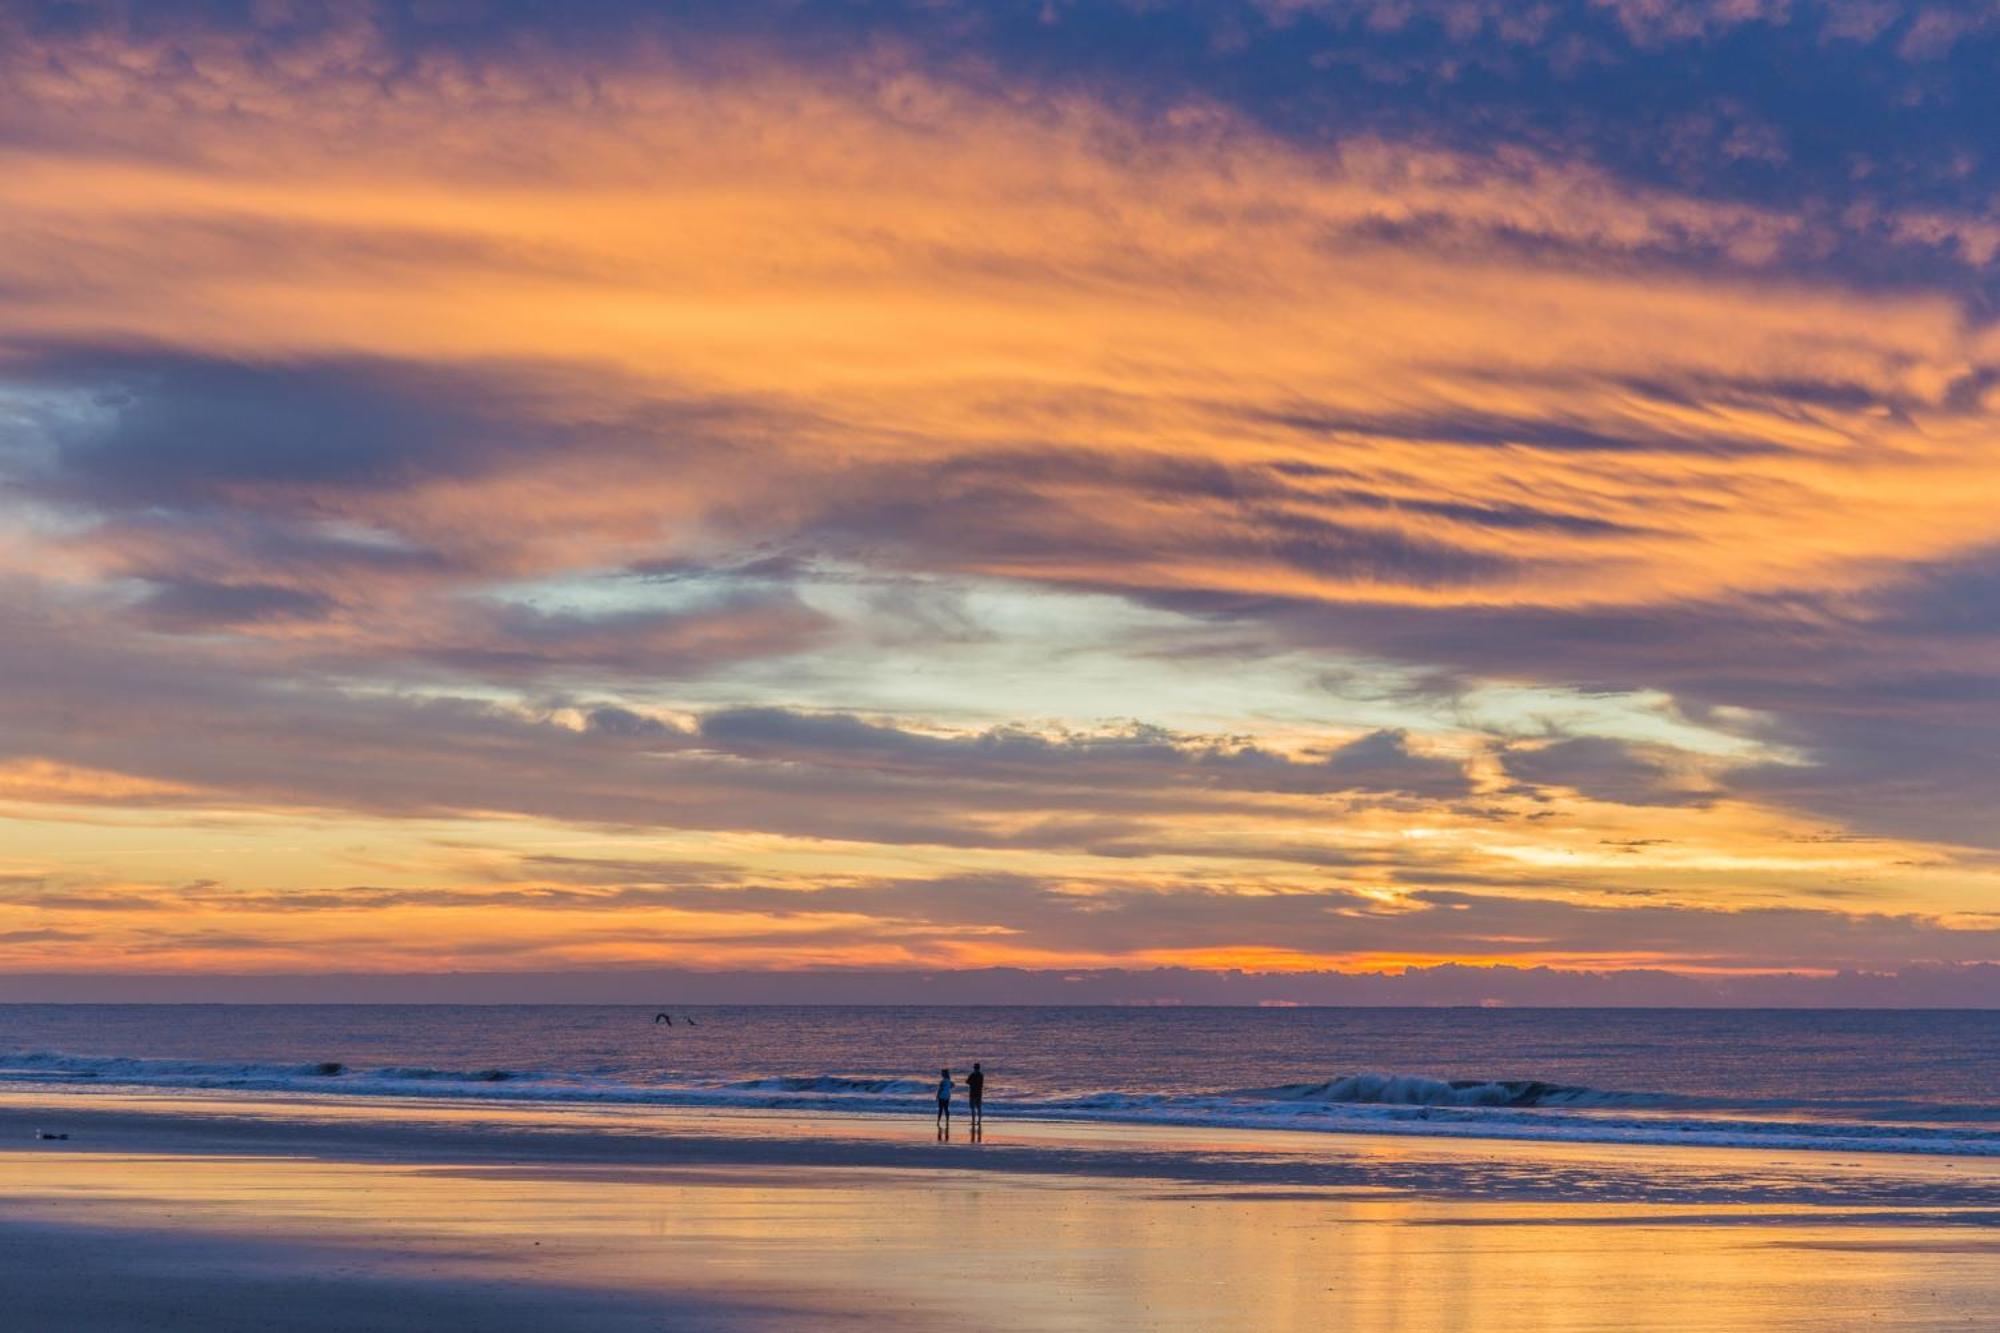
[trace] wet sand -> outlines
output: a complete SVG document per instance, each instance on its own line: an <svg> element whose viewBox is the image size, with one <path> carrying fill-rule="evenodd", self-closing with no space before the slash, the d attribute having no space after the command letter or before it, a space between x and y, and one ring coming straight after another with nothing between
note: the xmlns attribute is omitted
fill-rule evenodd
<svg viewBox="0 0 2000 1333"><path fill-rule="evenodd" d="M1203 1329L1223 1327L1805 1329L1986 1327L2000 1302L2000 1166L1978 1160L1813 1161L1807 1155L1413 1142L1344 1136L991 1122L985 1143L935 1143L928 1124L853 1117L708 1112L504 1110L429 1104L22 1092L0 1100L0 1282L15 1326L78 1329L732 1328ZM71 1131L69 1142L34 1141L41 1126Z"/></svg>

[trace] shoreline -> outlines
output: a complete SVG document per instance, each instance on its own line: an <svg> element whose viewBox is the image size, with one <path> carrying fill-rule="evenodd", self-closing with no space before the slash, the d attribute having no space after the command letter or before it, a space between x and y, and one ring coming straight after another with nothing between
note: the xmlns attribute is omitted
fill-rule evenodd
<svg viewBox="0 0 2000 1333"><path fill-rule="evenodd" d="M926 1122L748 1112L529 1112L457 1106L95 1094L0 1096L0 1274L14 1318L89 1333L270 1328L419 1330L937 1328L1046 1330L1317 1326L1337 1307L1355 1326L1453 1330L1484 1323L1551 1329L1772 1327L1830 1333L1862 1318L1900 1327L1973 1327L2000 1299L2000 1175L1986 1162L1885 1159L1843 1163L1747 1152L1464 1143L1255 1131L1189 1132L1007 1120L982 1143L937 1143ZM35 1141L33 1124L61 1117L69 1141Z"/></svg>
<svg viewBox="0 0 2000 1333"><path fill-rule="evenodd" d="M1450 1331L1482 1323L1550 1329L1771 1327L1826 1333L1865 1321L1906 1328L1976 1327L2000 1297L2000 1171L1990 1159L1826 1159L1728 1149L1553 1145L1013 1120L991 1122L985 1142L936 1142L928 1121L760 1111L494 1108L435 1103L114 1094L0 1091L0 1281L23 1325L109 1333L222 1329L700 1329L939 1328L1047 1330L1322 1326L1336 1307L1354 1326ZM63 1142L30 1137L42 1125L71 1133Z"/></svg>
<svg viewBox="0 0 2000 1333"><path fill-rule="evenodd" d="M1979 1123L1917 1118L1891 1121L1854 1121L1739 1109L1732 1120L1703 1114L1694 1106L1650 1105L1641 1097L1621 1108L1555 1101L1516 1106L1395 1101L1320 1101L1304 1096L1253 1101L1251 1093L1189 1093L1177 1099L1138 1098L1125 1105L1080 1101L995 1099L987 1107L1006 1121L1209 1132L1218 1130L1443 1141L1685 1148L1957 1159L1986 1158L2000 1163L2000 1131ZM238 1097L271 1102L339 1102L390 1107L446 1103L473 1108L512 1108L549 1115L615 1109L651 1114L754 1112L899 1121L931 1113L927 1083L921 1095L863 1095L761 1086L793 1080L774 1079L710 1088L573 1088L500 1072L446 1077L427 1070L392 1078L330 1062L318 1071L292 1070L286 1078L104 1078L55 1068L44 1074L11 1069L0 1072L0 1097L43 1090L77 1096ZM811 1086L831 1076L797 1080Z"/></svg>
<svg viewBox="0 0 2000 1333"><path fill-rule="evenodd" d="M531 1162L546 1166L828 1168L995 1172L1025 1176L1174 1181L1205 1186L1394 1191L1422 1198L1562 1202L1617 1200L1650 1205L1947 1208L2000 1214L2000 1161L1982 1156L1839 1154L1751 1148L1439 1137L989 1116L983 1141L969 1141L961 1123L948 1143L935 1140L930 1117L810 1110L537 1104L143 1091L0 1088L0 1151L168 1151L193 1156L258 1151L341 1160L422 1159L480 1164ZM73 1134L68 1141L41 1143L33 1137L42 1129Z"/></svg>

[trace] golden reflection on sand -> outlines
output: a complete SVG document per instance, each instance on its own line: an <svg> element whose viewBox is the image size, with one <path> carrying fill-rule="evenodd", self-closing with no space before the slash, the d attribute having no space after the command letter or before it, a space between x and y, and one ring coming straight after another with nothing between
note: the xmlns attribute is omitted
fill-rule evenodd
<svg viewBox="0 0 2000 1333"><path fill-rule="evenodd" d="M452 1279L521 1281L673 1298L684 1291L848 1314L872 1310L974 1328L1399 1328L1677 1329L1927 1327L1982 1317L2000 1298L1994 1234L1944 1210L1867 1215L1832 1208L1438 1199L1383 1191L1235 1186L982 1170L494 1162L455 1164L385 1147L381 1160L38 1149L1 1156L0 1195L10 1220L233 1241L305 1241L353 1263ZM1498 1154L1559 1164L1564 1154L1532 1145L1412 1145L1349 1138L1321 1152ZM1079 1143L1110 1131L1101 1127L1004 1125L995 1130ZM798 1133L794 1118L731 1117L735 1132ZM1291 1140L1329 1136L1256 1135L1276 1153L1308 1151ZM1893 1169L1952 1171L1946 1164L1897 1164ZM1688 1171L1704 1170L1704 1154L1682 1155ZM854 1132L910 1133L892 1122ZM1774 1161L1778 1177L1800 1168Z"/></svg>

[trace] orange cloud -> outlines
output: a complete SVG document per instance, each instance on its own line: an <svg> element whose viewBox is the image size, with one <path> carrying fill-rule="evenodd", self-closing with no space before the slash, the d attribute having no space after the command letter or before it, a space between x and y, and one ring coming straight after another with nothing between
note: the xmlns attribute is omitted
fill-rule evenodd
<svg viewBox="0 0 2000 1333"><path fill-rule="evenodd" d="M2000 482L1992 433L1959 393L1993 358L1947 295L1863 293L1762 268L1824 223L1637 188L1516 150L1483 158L1367 139L1309 152L1207 107L1140 124L1076 98L1042 103L954 86L889 65L826 75L754 62L722 82L650 67L581 82L565 69L444 62L392 75L362 29L305 68L269 69L214 35L185 68L144 47L31 48L15 56L16 97L63 108L64 134L121 140L123 152L83 154L58 139L9 151L0 198L14 224L5 325L16 342L88 340L274 363L335 356L549 369L538 411L567 430L636 432L580 486L569 453L541 452L485 476L315 501L329 512L460 549L506 547L521 571L591 569L813 530L848 479L1031 450L1103 460L1067 481L1024 475L1019 547L924 551L933 564L1063 583L1426 604L1633 605L1744 593L1864 587L1886 564L1942 557L1984 541ZM622 413L662 396L764 405L785 420L691 459ZM1234 489L1148 492L1131 475L1188 462L1237 478Z"/></svg>
<svg viewBox="0 0 2000 1333"><path fill-rule="evenodd" d="M0 966L280 967L360 955L376 966L991 963L1393 968L1446 959L1760 967L1793 919L1731 961L1714 919L1808 905L1830 953L1991 949L1976 923L1841 913L1839 896L1940 914L1976 906L1991 876L1944 843L1815 841L1825 822L1758 804L1730 785L1743 760L1624 744L1566 752L1530 714L1506 737L1432 718L1443 741L1344 723L1318 685L1243 711L1292 745L1182 734L791 717L785 736L725 737L678 692L842 643L854 625L788 591L593 610L613 571L669 586L685 569L762 560L1124 594L1183 607L1306 603L1329 633L1360 611L1640 610L1746 605L1814 645L1878 603L1885 580L1989 545L2000 480L1992 396L2000 344L1950 291L1861 289L1804 266L1837 220L1682 195L1518 148L1476 153L1364 135L1304 146L1208 104L1143 115L1087 98L921 74L892 56L806 71L746 47L717 72L646 50L618 69L576 70L554 55L401 59L361 20L275 63L229 34L13 40L0 60L0 103L20 130L0 153L0 406L16 437L0 563L16 581L26 757L0 767L0 801L130 810L201 797L204 813L353 811L404 888L449 859L404 820L482 821L496 861L515 835L591 828L643 860L660 837L740 840L707 883L618 882L588 902L441 874L436 899L342 889L329 839L292 854L227 846L223 892L134 887L69 835L35 828L29 854L109 893L7 904ZM1783 778L1810 751L1748 706L1718 717ZM346 897L289 915L249 890L289 855L301 885ZM1986 254L1991 237L1959 220L1912 212L1887 232ZM1988 647L1918 639L1893 654L1900 669L1963 669ZM879 887L916 870L961 876L934 907ZM1422 934L1462 910L1498 918L1430 953ZM1374 737L1357 780L1333 769L1341 748ZM718 898L756 878L800 900ZM156 862L193 869L201 857L171 842ZM598 708L612 680L640 707Z"/></svg>

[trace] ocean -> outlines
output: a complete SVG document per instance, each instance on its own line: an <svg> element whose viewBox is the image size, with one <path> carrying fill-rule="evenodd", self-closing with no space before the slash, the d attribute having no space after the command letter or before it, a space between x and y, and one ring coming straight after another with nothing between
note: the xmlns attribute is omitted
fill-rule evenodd
<svg viewBox="0 0 2000 1333"><path fill-rule="evenodd" d="M985 1065L989 1116L1459 1137L2000 1156L2000 1011L1942 1011L801 1007L668 1007L670 1026L651 1008L572 1006L0 1005L0 1082L93 1091L115 1088L215 1090L286 1097L420 1098L536 1104L615 1103L929 1116L938 1068Z"/></svg>

